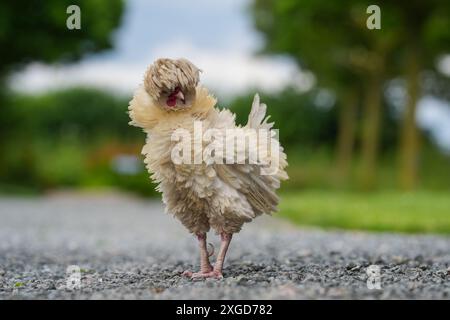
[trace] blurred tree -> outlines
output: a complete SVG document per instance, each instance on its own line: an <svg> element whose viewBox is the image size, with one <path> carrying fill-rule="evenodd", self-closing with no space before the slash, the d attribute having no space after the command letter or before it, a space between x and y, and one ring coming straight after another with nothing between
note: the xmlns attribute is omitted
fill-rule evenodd
<svg viewBox="0 0 450 320"><path fill-rule="evenodd" d="M405 80L406 98L405 107L403 113L400 137L399 160L399 180L401 188L408 190L415 188L418 181L420 142L416 119L417 104L424 88L422 77L426 69L430 73L437 73L436 67L438 58L445 53L450 51L450 2L445 0L435 0L423 1L419 0L399 1L390 1L384 0L381 4L384 12L392 13L398 22L395 26L395 32L399 35L396 48L397 60L401 61L402 74ZM436 90L427 91L445 97L447 93ZM434 76L434 85L439 77Z"/></svg>
<svg viewBox="0 0 450 320"><path fill-rule="evenodd" d="M112 31L119 26L124 6L122 0L98 0L94 1L86 0L50 0L46 1L32 0L0 1L0 56L0 166L3 166L2 160L4 153L5 144L13 135L13 131L18 121L20 121L9 103L5 102L6 96L6 78L9 73L20 68L26 64L35 61L50 62L68 62L80 59L83 55L110 48L112 44ZM66 11L68 6L77 4L81 10L81 30L69 30L66 25L66 21L69 16Z"/></svg>
<svg viewBox="0 0 450 320"><path fill-rule="evenodd" d="M428 95L438 97L446 101L450 101L450 77L447 76L435 71L431 70L427 70L423 72L421 85L422 85L421 91L422 90L424 95Z"/></svg>
<svg viewBox="0 0 450 320"><path fill-rule="evenodd" d="M138 130L130 130L127 108L130 97L126 96L120 96L95 88L75 87L56 91L51 91L38 95L29 95L15 94L10 100L21 120L17 125L21 131L15 135L16 139L24 139L32 137L50 142L57 142L61 139L69 138L79 141L82 145L108 139L135 140L142 137L142 133Z"/></svg>
<svg viewBox="0 0 450 320"><path fill-rule="evenodd" d="M339 128L337 140L336 159L337 163L336 170L338 180L341 184L348 178L350 166L352 159L355 136L355 122L358 100L356 75L343 60L342 50L330 51L330 47L339 48L343 43L343 33L330 33L332 25L336 20L340 21L344 14L339 6L329 1L305 1L301 3L296 1L268 1L258 0L254 2L252 11L255 24L258 30L264 34L266 40L264 52L289 53L302 68L312 70L317 76L319 86L331 87L337 94L339 109Z"/></svg>
<svg viewBox="0 0 450 320"><path fill-rule="evenodd" d="M136 175L122 175L115 171L112 166L115 158L122 155L132 155L139 156L145 134L127 125L129 118L126 113L129 96L118 96L112 93L92 88L71 88L39 94L13 94L8 101L17 120L14 125L15 131L6 153L1 155L6 161L7 166L0 166L0 192L7 190L37 191L55 187L94 186L116 186L146 194L153 193L145 176L144 168ZM289 156L291 183L284 187L295 188L307 186L328 187L332 185L329 174L330 156L336 139L337 129L337 108L331 107L331 103L319 98L322 94L322 90L314 89L302 94L293 89L287 89L277 94L261 94L262 100L268 104L268 112L275 123L275 127L281 126L280 139ZM381 186L392 186L392 160L389 156L395 147L392 143L398 132L395 109L391 108L384 113L381 121L380 144L384 157L379 169L380 182ZM449 163L434 149L427 146L429 152L424 152L424 185L448 189L448 175L443 174ZM237 122L242 124L246 123L253 96L249 95L236 98L228 106L237 113ZM349 183L348 188L356 187Z"/></svg>
<svg viewBox="0 0 450 320"><path fill-rule="evenodd" d="M450 49L450 2L444 0L378 1L381 8L381 30L368 30L366 23L369 16L365 11L372 3L367 0L344 0L337 2L322 0L305 0L301 1L289 0L278 1L270 0L255 0L252 9L256 28L264 34L266 40L264 52L288 53L303 67L311 70L318 77L318 85L332 88L340 101L339 131L337 143L337 159L338 169L345 178L351 155L355 119L354 102L350 103L361 88L363 110L361 152L361 180L363 188L370 188L375 185L377 173L377 161L379 150L380 122L382 118L384 85L387 79L401 75L406 79L407 100L405 106L400 135L400 176L401 186L405 189L413 188L417 181L419 142L415 119L416 107L420 94L421 85L419 79L421 72L427 68L434 68L438 56Z"/></svg>
<svg viewBox="0 0 450 320"><path fill-rule="evenodd" d="M144 191L144 186L148 186L147 179L141 179L141 184L135 176L122 176L112 169L111 163L116 156L124 154L139 156L145 134L128 126L129 117L126 111L130 97L117 95L100 89L76 87L35 95L17 93L8 98L8 103L13 109L16 120L13 139L7 146L7 152L1 156L6 165L0 166L0 189L15 187L43 190L54 187L67 186L78 186L91 183L119 186ZM146 172L142 167L142 176Z"/></svg>
<svg viewBox="0 0 450 320"><path fill-rule="evenodd" d="M367 15L365 2L350 0L335 2L325 0L279 1L255 0L253 7L253 14L256 27L263 33L266 39L265 51L287 53L294 57L300 66L312 70L316 75L320 86L331 87L340 101L339 128L337 139L337 151L336 155L338 176L342 182L347 179L351 162L355 137L356 113L359 99L363 98L364 114L362 148L363 178L363 186L372 187L375 179L379 132L382 104L382 87L386 74L386 61L392 41L392 35L387 31L382 31L384 37L374 37L366 26Z"/></svg>
<svg viewBox="0 0 450 320"><path fill-rule="evenodd" d="M119 26L123 10L123 0L98 0L94 1L86 0L49 0L45 1L33 0L17 0L15 1L4 1L0 3L0 45L2 49L0 55L0 75L3 76L13 68L20 67L25 64L34 61L52 62L59 61L66 62L81 58L85 54L111 48L112 42L112 31ZM81 30L69 30L66 25L66 21L70 14L66 13L67 7L74 4L78 5L81 10Z"/></svg>

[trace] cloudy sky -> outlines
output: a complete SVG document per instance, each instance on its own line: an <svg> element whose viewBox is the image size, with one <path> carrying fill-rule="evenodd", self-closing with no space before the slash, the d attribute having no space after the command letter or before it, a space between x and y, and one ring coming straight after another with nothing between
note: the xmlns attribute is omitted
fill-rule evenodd
<svg viewBox="0 0 450 320"><path fill-rule="evenodd" d="M313 79L311 75L298 72L294 64L285 58L254 57L253 53L261 46L261 40L253 29L246 11L248 1L231 0L219 1L198 0L194 1L162 1L132 0L127 2L127 8L122 26L116 34L115 49L111 52L94 56L72 66L48 66L40 64L33 64L13 79L13 85L27 91L38 91L57 86L66 86L79 83L110 88L126 93L131 92L142 79L142 75L148 65L158 57L187 58L203 70L202 81L209 87L217 91L219 95L233 95L254 87L269 90L277 90L292 82L305 89L311 87Z"/></svg>
<svg viewBox="0 0 450 320"><path fill-rule="evenodd" d="M303 90L311 88L314 84L314 76L307 72L301 72L287 57L267 57L255 56L255 52L260 48L262 40L253 28L247 10L249 0L225 0L221 1L201 0L192 1L184 0L175 1L137 0L128 0L122 25L115 36L115 48L111 51L89 57L73 65L50 66L37 63L32 64L11 78L11 85L14 89L29 92L38 92L55 88L82 84L107 88L125 94L130 94L141 81L146 67L158 57L187 58L203 70L201 77L203 83L214 91L220 97L228 97L254 89L274 92L289 84L294 85ZM450 106L433 98L424 98L419 105L418 121L421 126L431 130L437 142L450 152ZM443 61L443 68L450 72L450 58Z"/></svg>

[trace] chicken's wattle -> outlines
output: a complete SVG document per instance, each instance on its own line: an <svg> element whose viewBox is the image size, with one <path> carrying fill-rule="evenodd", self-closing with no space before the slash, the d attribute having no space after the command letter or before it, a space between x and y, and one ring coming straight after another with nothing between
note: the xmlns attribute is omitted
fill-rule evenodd
<svg viewBox="0 0 450 320"><path fill-rule="evenodd" d="M179 87L178 87L176 88L175 88L174 92L173 92L169 95L167 100L166 101L167 106L172 107L176 106L177 102L177 98L180 91L181 91Z"/></svg>
<svg viewBox="0 0 450 320"><path fill-rule="evenodd" d="M176 104L177 100L176 96L172 96L173 95L169 96L169 97L166 102L167 106L172 107L174 107Z"/></svg>

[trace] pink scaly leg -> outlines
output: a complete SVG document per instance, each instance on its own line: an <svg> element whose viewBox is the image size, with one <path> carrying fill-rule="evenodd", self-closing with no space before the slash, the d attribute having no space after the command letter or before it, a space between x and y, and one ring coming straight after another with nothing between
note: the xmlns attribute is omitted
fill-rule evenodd
<svg viewBox="0 0 450 320"><path fill-rule="evenodd" d="M210 255L207 250L206 235L205 233L200 233L196 235L199 242L200 254L200 272L194 273L190 271L187 270L182 274L186 276L195 278L196 277L201 277L207 275L212 272L213 269L209 261L209 257Z"/></svg>
<svg viewBox="0 0 450 320"><path fill-rule="evenodd" d="M222 272L226 254L230 243L232 238L232 234L226 233L221 233L221 245L214 268L212 273L213 273L216 278L223 278Z"/></svg>

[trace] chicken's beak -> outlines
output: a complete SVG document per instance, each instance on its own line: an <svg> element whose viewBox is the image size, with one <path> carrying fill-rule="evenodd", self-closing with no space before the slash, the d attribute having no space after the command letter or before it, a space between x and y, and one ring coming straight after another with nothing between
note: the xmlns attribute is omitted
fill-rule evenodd
<svg viewBox="0 0 450 320"><path fill-rule="evenodd" d="M185 97L182 91L180 90L176 95L177 99L179 99L183 101L183 102L185 101Z"/></svg>

